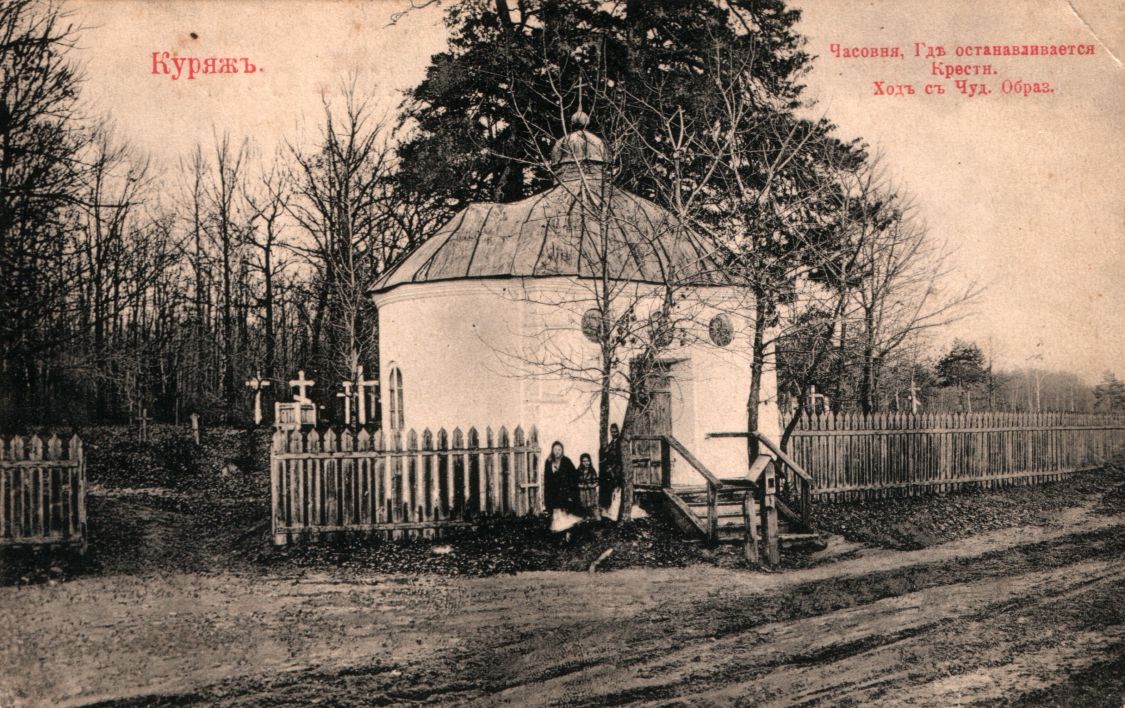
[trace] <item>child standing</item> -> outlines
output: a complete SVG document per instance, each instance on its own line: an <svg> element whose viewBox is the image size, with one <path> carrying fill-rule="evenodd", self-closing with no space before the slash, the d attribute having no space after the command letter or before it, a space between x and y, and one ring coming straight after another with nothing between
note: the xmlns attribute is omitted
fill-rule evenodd
<svg viewBox="0 0 1125 708"><path fill-rule="evenodd" d="M591 454L582 453L580 457L580 463L577 469L577 477L580 499L587 518L595 519L600 518L598 486L598 474L592 464Z"/></svg>

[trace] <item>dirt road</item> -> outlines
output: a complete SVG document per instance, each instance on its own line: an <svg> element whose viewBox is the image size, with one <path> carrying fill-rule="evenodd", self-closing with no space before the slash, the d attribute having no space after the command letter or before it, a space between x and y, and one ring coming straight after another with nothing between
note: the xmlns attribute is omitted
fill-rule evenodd
<svg viewBox="0 0 1125 708"><path fill-rule="evenodd" d="M741 703L757 705L830 704L949 705L1005 699L1020 703L1122 705L1125 642L1125 515L1097 514L1089 505L1069 510L1061 523L1046 527L1001 530L913 552L869 550L839 562L773 575L700 566L678 569L630 569L601 574L545 572L483 578L408 578L358 573L285 576L235 573L89 577L57 585L0 588L0 668L0 705L82 704L100 701L143 704L382 704L424 702L446 704Z"/></svg>

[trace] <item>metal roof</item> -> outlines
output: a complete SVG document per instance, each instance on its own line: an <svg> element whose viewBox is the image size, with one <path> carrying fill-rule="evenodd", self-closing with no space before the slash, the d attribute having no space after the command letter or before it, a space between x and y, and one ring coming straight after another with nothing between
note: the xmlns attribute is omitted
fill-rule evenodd
<svg viewBox="0 0 1125 708"><path fill-rule="evenodd" d="M726 285L734 281L722 268L717 247L682 225L674 215L650 201L620 189L592 175L601 173L601 166L588 162L560 165L559 183L547 191L513 203L475 203L464 209L375 284L374 292L385 291L402 284L485 278L570 276L687 285Z"/></svg>

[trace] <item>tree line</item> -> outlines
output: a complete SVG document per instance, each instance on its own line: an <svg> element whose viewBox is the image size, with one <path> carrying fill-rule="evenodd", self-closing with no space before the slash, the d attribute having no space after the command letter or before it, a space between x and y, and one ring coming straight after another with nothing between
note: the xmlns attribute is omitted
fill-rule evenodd
<svg viewBox="0 0 1125 708"><path fill-rule="evenodd" d="M243 421L249 394L243 380L259 371L278 388L299 368L331 380L347 376L357 362L374 366L374 318L363 288L426 234L431 221L397 185L391 121L376 115L352 82L341 85L340 95L325 100L319 134L306 144L286 143L273 154L215 128L213 138L172 165L155 165L117 132L110 117L94 115L81 101L80 25L62 4L47 0L17 0L0 7L0 65L4 70L0 109L0 377L0 423L124 421L145 413L158 419L179 420L196 411L213 421Z"/></svg>
<svg viewBox="0 0 1125 708"><path fill-rule="evenodd" d="M172 165L154 165L119 135L110 119L91 115L82 102L76 19L54 0L14 0L0 8L0 65L4 70L0 110L0 424L129 420L142 412L171 422L198 411L210 420L245 421L251 394L244 379L259 372L274 383L266 392L286 398L287 381L299 368L318 381L313 396L330 411L337 406L334 389L360 366L378 376L378 330L369 290L374 282L457 211L472 201L509 201L540 192L555 181L546 155L578 111L609 146L614 183L659 205L720 247L709 259L741 283L753 327L748 425L754 429L763 373L776 366L783 404L796 413L823 407L870 410L981 404L981 383L927 358L930 333L962 317L980 290L949 285L950 251L921 221L909 195L865 143L843 141L802 92L813 60L795 27L800 14L780 0L657 0L604 3L591 0L466 0L444 10L449 46L431 59L424 80L407 92L396 113L378 114L359 81L348 77L322 104L315 137L292 136L272 152L215 127L212 138ZM609 287L595 299L602 338L601 397L634 394L639 370L613 349L641 329L629 307ZM669 286L648 355L675 339L678 321L692 317ZM1005 396L999 371L987 385L992 406ZM1038 406L1051 398L1040 376Z"/></svg>

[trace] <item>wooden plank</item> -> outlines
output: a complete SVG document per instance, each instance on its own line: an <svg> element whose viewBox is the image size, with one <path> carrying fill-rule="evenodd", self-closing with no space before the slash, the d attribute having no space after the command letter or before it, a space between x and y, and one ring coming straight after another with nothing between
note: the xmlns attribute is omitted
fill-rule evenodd
<svg viewBox="0 0 1125 708"><path fill-rule="evenodd" d="M778 533L776 501L775 491L777 486L772 463L763 477L764 481L762 492L762 506L761 511L763 539L766 549L767 561L771 567L776 567L780 561L780 551Z"/></svg>
<svg viewBox="0 0 1125 708"><path fill-rule="evenodd" d="M517 477L516 460L517 454L513 449L509 448L507 452L502 453L503 457L504 477L506 485L506 497L507 501L506 506L505 513L510 514L519 515L519 496L517 492Z"/></svg>
<svg viewBox="0 0 1125 708"><path fill-rule="evenodd" d="M440 450L441 458L446 481L446 493L444 503L445 514L447 518L453 518L456 506L457 492L455 485L454 457L448 450L448 436L444 428L439 431L438 438L438 446Z"/></svg>
<svg viewBox="0 0 1125 708"><path fill-rule="evenodd" d="M485 475L489 482L488 501L489 505L488 512L494 514L499 512L501 508L498 457L497 452L493 451L485 455L485 462L487 470ZM486 430L487 447L495 449L492 429L489 426Z"/></svg>
<svg viewBox="0 0 1125 708"><path fill-rule="evenodd" d="M707 493L708 531L708 538L713 543L718 541L718 523L717 500L717 488L713 485L709 485Z"/></svg>
<svg viewBox="0 0 1125 708"><path fill-rule="evenodd" d="M0 451L0 543L11 536L9 502L9 479L12 472L3 465L3 455ZM0 449L4 445L4 441L0 437Z"/></svg>
<svg viewBox="0 0 1125 708"><path fill-rule="evenodd" d="M800 477L811 483L813 478L794 460L786 454L771 440L766 436L760 433L755 433L756 437L772 452Z"/></svg>
<svg viewBox="0 0 1125 708"><path fill-rule="evenodd" d="M673 436L663 436L667 441L670 447L678 453L700 474L712 485L717 489L722 488L723 485L720 479L715 475L685 447Z"/></svg>
<svg viewBox="0 0 1125 708"><path fill-rule="evenodd" d="M744 529L744 557L747 562L756 565L759 561L758 538L757 525L758 521L755 515L753 494L747 493L743 496L742 514Z"/></svg>
<svg viewBox="0 0 1125 708"><path fill-rule="evenodd" d="M701 536L706 538L708 534L707 526L677 493L671 489L663 489L662 491L667 501L677 508L684 518L690 522L698 531Z"/></svg>

